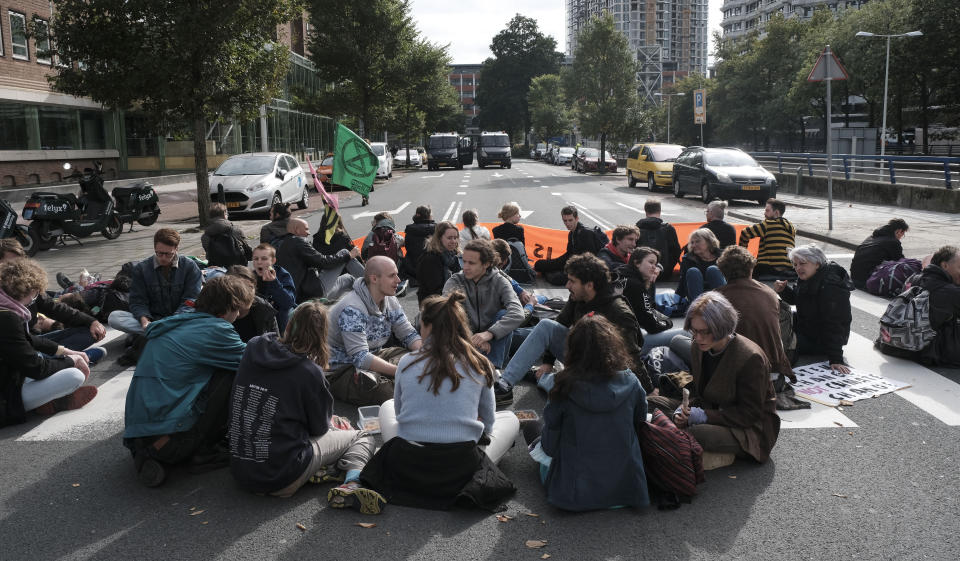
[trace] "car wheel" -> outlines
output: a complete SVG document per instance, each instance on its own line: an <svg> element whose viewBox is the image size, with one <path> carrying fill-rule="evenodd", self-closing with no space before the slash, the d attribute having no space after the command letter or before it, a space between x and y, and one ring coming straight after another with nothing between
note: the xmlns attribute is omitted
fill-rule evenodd
<svg viewBox="0 0 960 561"><path fill-rule="evenodd" d="M387 179L392 178L392 170L387 174Z"/></svg>
<svg viewBox="0 0 960 561"><path fill-rule="evenodd" d="M273 207L275 205L284 203L281 194L278 192L276 192L273 197L270 206L268 209Z"/></svg>
<svg viewBox="0 0 960 561"><path fill-rule="evenodd" d="M17 225L14 235L15 239L19 241L23 249L28 256L33 257L38 252L39 248L30 230L28 230L26 226L21 225Z"/></svg>
<svg viewBox="0 0 960 561"><path fill-rule="evenodd" d="M683 198L684 194L682 192L678 180L675 176L672 180L674 196L678 198Z"/></svg>
<svg viewBox="0 0 960 561"><path fill-rule="evenodd" d="M628 170L627 173L627 177L628 187L632 187L630 188L636 187L636 183L637 183L636 179L633 177L632 172Z"/></svg>
<svg viewBox="0 0 960 561"><path fill-rule="evenodd" d="M709 203L713 198L712 194L710 191L709 185L705 180L701 186L701 200L705 203Z"/></svg>
<svg viewBox="0 0 960 561"><path fill-rule="evenodd" d="M307 208L309 203L309 195L308 191L305 187L302 192L302 198L297 202L297 207L302 210Z"/></svg>
<svg viewBox="0 0 960 561"><path fill-rule="evenodd" d="M653 192L657 192L657 186L655 180L654 173L648 173L647 181L648 191Z"/></svg>
<svg viewBox="0 0 960 561"><path fill-rule="evenodd" d="M506 165L507 169L512 169L512 163Z"/></svg>

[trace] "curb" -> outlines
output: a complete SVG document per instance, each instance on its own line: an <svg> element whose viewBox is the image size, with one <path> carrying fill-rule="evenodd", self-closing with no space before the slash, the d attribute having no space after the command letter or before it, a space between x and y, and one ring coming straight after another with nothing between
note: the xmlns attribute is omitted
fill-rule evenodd
<svg viewBox="0 0 960 561"><path fill-rule="evenodd" d="M856 250L859 246L859 244L848 242L848 241L804 229L797 227L797 234L808 238L832 244L852 250ZM760 223L762 220L746 215L735 212L729 212L725 213L729 216L754 223Z"/></svg>

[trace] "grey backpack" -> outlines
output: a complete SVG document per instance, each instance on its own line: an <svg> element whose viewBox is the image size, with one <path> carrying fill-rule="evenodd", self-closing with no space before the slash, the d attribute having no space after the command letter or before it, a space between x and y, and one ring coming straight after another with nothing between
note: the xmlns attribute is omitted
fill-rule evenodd
<svg viewBox="0 0 960 561"><path fill-rule="evenodd" d="M918 352L924 349L934 340L937 334L930 324L930 311L929 292L919 286L911 286L891 301L880 320L880 329L878 342L883 346L890 347L904 351Z"/></svg>

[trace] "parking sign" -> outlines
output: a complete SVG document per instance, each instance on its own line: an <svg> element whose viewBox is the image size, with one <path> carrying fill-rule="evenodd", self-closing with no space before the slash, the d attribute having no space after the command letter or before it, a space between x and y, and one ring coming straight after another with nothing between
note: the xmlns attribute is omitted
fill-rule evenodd
<svg viewBox="0 0 960 561"><path fill-rule="evenodd" d="M706 94L705 89L698 89L693 91L694 115L695 124L705 124L706 120L705 100Z"/></svg>

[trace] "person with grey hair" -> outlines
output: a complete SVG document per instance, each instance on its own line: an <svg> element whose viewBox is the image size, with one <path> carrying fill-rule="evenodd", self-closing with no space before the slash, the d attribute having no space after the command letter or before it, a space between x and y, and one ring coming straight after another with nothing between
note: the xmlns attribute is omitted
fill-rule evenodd
<svg viewBox="0 0 960 561"><path fill-rule="evenodd" d="M721 252L717 238L711 230L701 227L690 234L686 252L680 264L680 278L677 289L676 294L691 301L695 300L705 290L710 290L725 285L726 281L716 264Z"/></svg>
<svg viewBox="0 0 960 561"><path fill-rule="evenodd" d="M788 304L795 305L794 328L797 338L797 350L799 354L826 355L832 369L844 373L850 373L843 359L843 346L848 342L852 317L849 294L854 290L854 286L846 270L838 264L828 260L823 251L813 244L793 248L788 254L799 277L795 287L788 285L788 281L782 280L775 281L774 288Z"/></svg>
<svg viewBox="0 0 960 561"><path fill-rule="evenodd" d="M704 449L704 469L711 469L732 463L736 457L751 457L761 464L767 460L778 436L780 423L775 406L775 393L769 374L771 367L763 350L751 340L735 333L738 321L737 311L724 296L716 292L706 292L691 304L686 314L685 329L692 334L691 350L692 398L686 406L678 400L659 396L647 397L651 404L670 413L677 427L689 430Z"/></svg>
<svg viewBox="0 0 960 561"><path fill-rule="evenodd" d="M716 236L719 242L719 247L722 250L729 246L737 244L735 227L724 220L725 215L725 211L728 205L727 201L717 200L709 202L705 209L705 213L707 222L699 227L705 228L713 232Z"/></svg>

